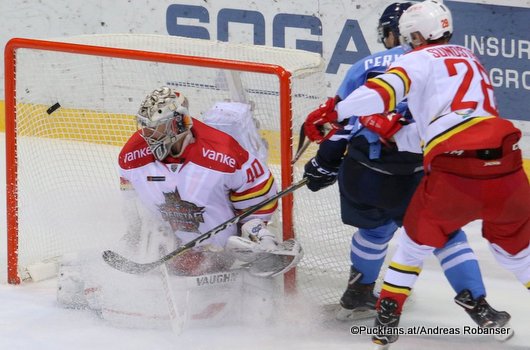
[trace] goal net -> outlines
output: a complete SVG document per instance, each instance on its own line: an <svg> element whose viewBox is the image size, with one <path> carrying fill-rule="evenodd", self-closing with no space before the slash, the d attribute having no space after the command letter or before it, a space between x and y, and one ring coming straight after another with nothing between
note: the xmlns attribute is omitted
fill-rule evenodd
<svg viewBox="0 0 530 350"><path fill-rule="evenodd" d="M125 224L122 218L117 159L121 147L136 128L135 115L144 96L155 88L164 85L171 86L189 98L191 115L200 119L218 101L236 101L250 104L261 136L268 145L268 162L280 187L284 188L302 176L304 163L317 151L313 145L293 167L291 161L297 146L298 131L307 114L326 98L322 58L318 55L298 50L235 44L167 36L145 35L94 35L47 41L14 38L6 45L6 120L8 227L8 282L13 283L32 278L32 272L43 266L54 266L63 254L86 248L107 248L125 233ZM337 302L345 286L349 269L349 248L352 229L341 224L337 188L333 186L317 193L302 188L281 201L275 225L284 238L297 237L304 248L305 256L294 273L287 276L298 291L322 304Z"/></svg>

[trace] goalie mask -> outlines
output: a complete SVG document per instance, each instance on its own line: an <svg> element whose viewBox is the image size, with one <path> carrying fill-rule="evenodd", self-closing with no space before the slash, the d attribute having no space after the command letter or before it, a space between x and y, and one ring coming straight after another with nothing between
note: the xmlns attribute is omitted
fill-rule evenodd
<svg viewBox="0 0 530 350"><path fill-rule="evenodd" d="M165 86L155 90L146 96L139 109L137 116L137 122L143 136L155 158L161 161L169 155L178 156L182 153L186 143L191 137L192 120L188 111L188 102L185 96Z"/></svg>

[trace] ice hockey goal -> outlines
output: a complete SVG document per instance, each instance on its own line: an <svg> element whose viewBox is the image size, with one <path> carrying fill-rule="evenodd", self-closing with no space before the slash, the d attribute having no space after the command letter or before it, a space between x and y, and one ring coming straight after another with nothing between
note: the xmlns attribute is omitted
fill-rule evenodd
<svg viewBox="0 0 530 350"><path fill-rule="evenodd" d="M186 95L190 101L190 113L198 118L217 101L244 101L251 104L262 136L269 144L269 164L282 188L301 177L303 165L316 148L309 148L305 157L292 167L291 162L296 144L296 135L305 116L326 97L321 56L304 51L217 42L157 35L94 35L47 41L14 38L6 45L6 117L8 228L8 281L14 284L31 277L31 267L48 261L53 265L63 253L87 247L104 247L124 234L116 162L120 147L136 128L134 117L141 99L156 87L168 84ZM296 234L307 252L296 272L296 284L299 290L323 303L336 302L344 286L349 266L348 255L351 229L341 225L338 202L338 192L335 186L315 194L303 188L281 201L281 215L277 226L286 238Z"/></svg>

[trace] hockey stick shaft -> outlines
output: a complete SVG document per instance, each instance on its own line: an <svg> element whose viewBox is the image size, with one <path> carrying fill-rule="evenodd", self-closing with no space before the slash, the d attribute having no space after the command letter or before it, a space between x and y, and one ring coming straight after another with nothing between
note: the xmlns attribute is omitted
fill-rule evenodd
<svg viewBox="0 0 530 350"><path fill-rule="evenodd" d="M170 282L168 270L165 264L160 264L160 278L165 298L167 303L168 309L168 314L171 327L173 331L176 335L180 335L182 333L186 316L185 314L181 314L179 308L178 304L175 299L173 290Z"/></svg>
<svg viewBox="0 0 530 350"><path fill-rule="evenodd" d="M115 269L132 274L144 273L157 267L169 260L193 248L202 242L231 226L239 222L267 205L288 194L303 186L307 183L307 179L305 178L280 191L275 195L261 202L242 213L237 215L187 243L157 260L149 263L138 263L130 260L111 250L106 250L101 254L105 262Z"/></svg>
<svg viewBox="0 0 530 350"><path fill-rule="evenodd" d="M291 164L294 165L301 157L309 147L312 143L312 141L308 139L306 141L306 138L304 128L304 123L302 123L299 139L297 152L296 153L291 161ZM331 127L327 128L322 129L324 130L325 135L323 136L325 140L329 139L329 134L332 129ZM353 137L359 132L357 132L351 137Z"/></svg>

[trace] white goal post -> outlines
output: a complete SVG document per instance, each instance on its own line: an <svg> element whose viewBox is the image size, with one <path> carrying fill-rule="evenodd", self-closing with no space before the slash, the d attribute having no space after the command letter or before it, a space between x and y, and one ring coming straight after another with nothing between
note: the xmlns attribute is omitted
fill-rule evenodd
<svg viewBox="0 0 530 350"><path fill-rule="evenodd" d="M295 166L290 163L296 148L297 133L307 114L326 98L323 60L319 55L303 51L157 35L90 35L53 40L11 39L5 49L6 138L8 249L8 282L15 284L32 277L30 271L47 262L53 266L60 255L87 247L106 249L124 233L117 167L117 155L122 145L136 129L134 116L142 98L156 87L168 84L189 98L191 115L199 118L218 101L237 101L250 103L261 135L268 143L268 162L281 188L285 188L301 176L304 164L317 149L312 146ZM337 188L333 186L318 193L313 193L304 188L281 200L281 214L274 223L285 239L297 236L307 253L296 271L287 276L287 288L296 288L323 303L336 303L345 286L349 269L349 248L352 229L341 224Z"/></svg>

